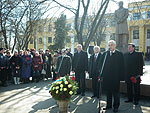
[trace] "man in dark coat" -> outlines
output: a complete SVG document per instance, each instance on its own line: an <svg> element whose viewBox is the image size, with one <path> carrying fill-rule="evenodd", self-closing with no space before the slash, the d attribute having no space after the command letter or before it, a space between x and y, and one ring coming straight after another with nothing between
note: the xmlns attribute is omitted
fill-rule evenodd
<svg viewBox="0 0 150 113"><path fill-rule="evenodd" d="M52 78L51 69L51 65L52 57L48 48L45 52L45 61L44 68L46 71L46 77L48 78Z"/></svg>
<svg viewBox="0 0 150 113"><path fill-rule="evenodd" d="M42 59L43 64L42 67L42 72L44 69L45 73L46 71L44 68L45 63L46 65L45 60L46 60L45 55L43 51L43 49L39 49L39 53ZM41 72L40 71L41 75L40 78L43 79L45 78L48 79L46 75Z"/></svg>
<svg viewBox="0 0 150 113"><path fill-rule="evenodd" d="M4 56L4 48L0 48L0 81L2 82L2 86L7 86L6 82L7 78L6 70L8 69L8 60L6 56Z"/></svg>
<svg viewBox="0 0 150 113"><path fill-rule="evenodd" d="M63 49L61 51L62 55L58 57L58 59L56 69L57 77L61 76L62 77L66 75L70 75L71 67L71 58L70 57L66 55L65 51L67 50Z"/></svg>
<svg viewBox="0 0 150 113"><path fill-rule="evenodd" d="M94 54L90 57L89 64L89 77L92 78L92 82L93 96L91 98L95 97L99 97L99 92L98 94L99 90L98 84L99 86L98 81L98 74L99 76L98 67L99 69L98 65L100 62L101 55L99 46L94 46Z"/></svg>
<svg viewBox="0 0 150 113"><path fill-rule="evenodd" d="M114 99L113 104L113 112L118 112L118 110L120 103L120 90L119 92L120 86L120 81L123 80L124 72L124 58L122 53L117 50L116 49L116 42L113 40L111 40L108 42L109 46L109 50L105 52L104 53L102 57L102 60L100 66L101 64L100 68L101 66L102 71L101 75L103 79L102 87L103 91L107 92L106 93L107 99L107 105L105 109L104 107L104 110L109 109L111 109L112 107L112 96ZM104 66L103 64L104 62Z"/></svg>
<svg viewBox="0 0 150 113"><path fill-rule="evenodd" d="M71 60L72 58L72 53L71 53L69 48L66 48L66 55L70 56Z"/></svg>
<svg viewBox="0 0 150 113"><path fill-rule="evenodd" d="M8 69L6 69L7 75L7 79L6 84L9 85L10 85L12 77L11 71L10 60L11 57L10 50L6 50L6 55L8 62Z"/></svg>
<svg viewBox="0 0 150 113"><path fill-rule="evenodd" d="M15 51L13 56L11 57L10 62L12 75L14 80L14 84L19 84L21 71L22 61L21 57L19 56L17 51Z"/></svg>
<svg viewBox="0 0 150 113"><path fill-rule="evenodd" d="M136 52L135 49L135 45L133 43L129 43L131 44L128 44L128 52L125 56L125 60L126 64L125 66L126 71L124 72L126 72L125 76L126 74L125 79L126 77L127 88L128 100L124 101L127 103L130 102L134 102L135 105L137 105L139 100L140 92L140 76L144 75L143 74L143 63L144 65L143 57L141 52ZM136 80L135 84L134 81L130 79L134 77Z"/></svg>
<svg viewBox="0 0 150 113"><path fill-rule="evenodd" d="M75 71L75 78L76 78L75 80L77 81L79 89L78 88L77 94L83 93L82 94L83 97L85 94L85 74L87 73L88 69L88 57L87 52L86 52L82 50L82 46L83 45L79 44L77 46L77 51L74 55L72 63L72 69L74 73Z"/></svg>

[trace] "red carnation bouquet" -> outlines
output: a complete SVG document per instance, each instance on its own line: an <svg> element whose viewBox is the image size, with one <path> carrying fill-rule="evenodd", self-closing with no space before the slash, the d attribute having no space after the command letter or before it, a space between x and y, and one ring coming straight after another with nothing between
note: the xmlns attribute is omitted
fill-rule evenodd
<svg viewBox="0 0 150 113"><path fill-rule="evenodd" d="M29 57L26 57L25 60L28 61L29 61Z"/></svg>
<svg viewBox="0 0 150 113"><path fill-rule="evenodd" d="M142 81L140 77L141 76L134 77L132 77L134 76L130 77L130 80L133 81L131 82L135 84L137 82L137 78L139 77L140 79L140 81Z"/></svg>
<svg viewBox="0 0 150 113"><path fill-rule="evenodd" d="M25 61L24 65L27 67L28 66L27 61L31 60L28 58L30 57L25 57Z"/></svg>
<svg viewBox="0 0 150 113"><path fill-rule="evenodd" d="M75 81L75 76L72 76L71 79L73 81Z"/></svg>
<svg viewBox="0 0 150 113"><path fill-rule="evenodd" d="M136 78L132 76L130 79L132 82L133 83L135 84L137 82Z"/></svg>

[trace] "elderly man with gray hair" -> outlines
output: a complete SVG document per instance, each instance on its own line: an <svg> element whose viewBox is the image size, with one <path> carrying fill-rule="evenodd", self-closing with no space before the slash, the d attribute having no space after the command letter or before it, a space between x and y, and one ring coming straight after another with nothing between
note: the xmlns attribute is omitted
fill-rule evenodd
<svg viewBox="0 0 150 113"><path fill-rule="evenodd" d="M103 91L106 93L107 99L107 105L105 109L104 107L104 110L111 109L113 106L113 112L118 112L118 110L120 103L120 81L123 80L124 76L124 58L122 53L117 50L116 49L116 42L113 40L111 40L108 42L109 46L109 50L103 53L105 54L102 55L102 59L100 63L100 72L101 72L100 74L103 79L102 86ZM113 105L112 107L112 97L114 98Z"/></svg>
<svg viewBox="0 0 150 113"><path fill-rule="evenodd" d="M95 54L91 55L89 62L89 77L92 78L92 82L93 96L91 98L95 97L99 98L99 91L98 90L99 88L98 85L99 87L98 82L98 77L99 73L98 70L99 66L98 66L100 62L101 55L100 51L100 47L98 46L94 46L94 53Z"/></svg>

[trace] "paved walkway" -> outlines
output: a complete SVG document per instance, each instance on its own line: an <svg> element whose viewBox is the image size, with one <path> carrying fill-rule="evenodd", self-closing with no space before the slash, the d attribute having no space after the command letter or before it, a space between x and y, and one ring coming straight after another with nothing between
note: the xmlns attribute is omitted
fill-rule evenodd
<svg viewBox="0 0 150 113"><path fill-rule="evenodd" d="M48 92L48 89L51 82L51 80L46 80L48 81L42 81L38 83L33 83L16 85L12 85L8 87L0 87L0 113L50 113L58 113L58 107L53 107L56 106L56 101L52 98ZM70 104L69 112L74 113L98 113L98 102L97 98L92 98L91 100L92 93L89 91L87 91L84 97L80 96L74 96L72 100L74 101L71 103ZM150 113L150 97L142 98L139 105L135 106L132 104L131 103L129 104L124 103L125 97L126 96L122 94L121 97L121 103L119 111L119 113ZM101 106L104 107L105 107L106 102L105 100L105 96L102 96ZM108 110L110 111L105 111L102 113L112 113L112 110ZM50 110L49 112L49 108L51 108Z"/></svg>

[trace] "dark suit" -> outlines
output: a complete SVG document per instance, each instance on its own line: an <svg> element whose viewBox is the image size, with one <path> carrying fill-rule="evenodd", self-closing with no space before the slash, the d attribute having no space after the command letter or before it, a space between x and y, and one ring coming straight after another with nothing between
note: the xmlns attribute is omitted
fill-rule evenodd
<svg viewBox="0 0 150 113"><path fill-rule="evenodd" d="M79 52L74 53L74 55L72 63L72 69L75 73L76 80L78 84L79 89L78 89L77 93L81 93L84 94L85 92L85 71L88 71L88 57L87 52L83 51L81 51L78 53ZM80 84L81 81L81 86Z"/></svg>
<svg viewBox="0 0 150 113"><path fill-rule="evenodd" d="M139 75L143 75L143 58L142 53L134 51L133 53L129 53L125 54L125 60L126 66L125 64L126 69L125 67L126 70L125 73L126 71L125 76L126 74L125 78L127 85L127 87L128 99L132 101L133 99L135 99L133 100L138 102L139 101L140 91L140 77L136 77ZM130 78L132 77L132 76L136 78L137 82L135 84L131 82ZM134 88L134 94L133 91L133 86Z"/></svg>
<svg viewBox="0 0 150 113"><path fill-rule="evenodd" d="M71 68L71 58L69 56L65 55L66 56L59 56L58 59L56 68L57 74L57 76L64 76L68 74L70 74Z"/></svg>
<svg viewBox="0 0 150 113"><path fill-rule="evenodd" d="M7 72L6 72L8 68L8 63L9 65L8 60L8 58L2 54L0 52L0 81L1 81L3 86L7 85L6 84L7 76Z"/></svg>
<svg viewBox="0 0 150 113"><path fill-rule="evenodd" d="M97 56L94 54L90 57L89 64L89 72L88 70L89 74L89 77L92 78L92 83L93 95L98 97L99 95L98 91L99 93L98 88L99 90L98 83L98 73L99 75L98 67L99 69L98 65L100 62L101 54L100 52Z"/></svg>
<svg viewBox="0 0 150 113"><path fill-rule="evenodd" d="M107 53L107 55L106 59L102 73L103 80L102 85L102 89L106 92L107 98L107 107L112 107L112 95L114 98L113 107L117 109L118 109L118 108L120 104L120 90L119 92L120 86L120 81L123 80L124 72L124 58L122 53L117 50L115 50L115 52L111 55L110 56L110 51L104 52L103 57L102 55L101 68L102 70L102 67L106 53Z"/></svg>
<svg viewBox="0 0 150 113"><path fill-rule="evenodd" d="M71 60L72 58L72 53L68 52L67 51L66 55L70 56Z"/></svg>
<svg viewBox="0 0 150 113"><path fill-rule="evenodd" d="M45 54L45 62L44 69L46 70L46 74L47 78L51 77L50 78L52 77L51 72L51 63L52 59L51 54Z"/></svg>

